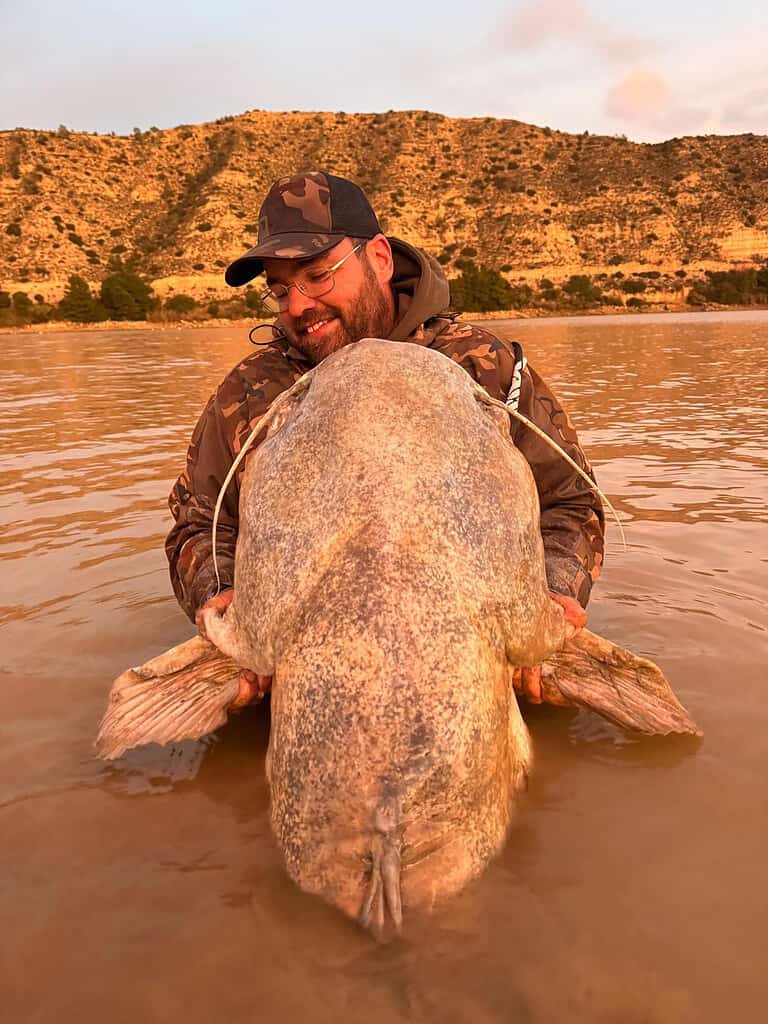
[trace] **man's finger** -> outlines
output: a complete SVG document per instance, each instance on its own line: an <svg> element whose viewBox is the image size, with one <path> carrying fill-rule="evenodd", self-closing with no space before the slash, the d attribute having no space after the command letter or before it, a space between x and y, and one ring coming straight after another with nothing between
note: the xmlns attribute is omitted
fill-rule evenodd
<svg viewBox="0 0 768 1024"><path fill-rule="evenodd" d="M205 627L205 623L206 613L213 611L219 617L223 616L232 601L234 594L233 589L228 589L216 595L203 604L200 609L196 612L195 619L195 624L198 628L200 634L203 638L208 639Z"/></svg>
<svg viewBox="0 0 768 1024"><path fill-rule="evenodd" d="M566 639L570 639L574 636L586 625L587 619L587 614L584 608L574 598L550 592L550 598L557 603L563 608L565 615L565 635Z"/></svg>
<svg viewBox="0 0 768 1024"><path fill-rule="evenodd" d="M259 702L263 697L263 693L258 683L256 674L249 670L241 670L238 679L239 688L237 696L230 707L230 710L237 710L249 704Z"/></svg>
<svg viewBox="0 0 768 1024"><path fill-rule="evenodd" d="M530 703L538 704L542 703L543 698L541 684L541 666L536 666L532 667L523 667L521 671L522 692Z"/></svg>
<svg viewBox="0 0 768 1024"><path fill-rule="evenodd" d="M230 710L236 710L250 704L259 703L270 689L272 682L272 676L259 675L247 669L241 669L238 680L239 690L237 697L230 706Z"/></svg>
<svg viewBox="0 0 768 1024"><path fill-rule="evenodd" d="M523 694L522 679L522 670L518 667L514 667L512 671L512 682L513 688L516 693L521 695Z"/></svg>

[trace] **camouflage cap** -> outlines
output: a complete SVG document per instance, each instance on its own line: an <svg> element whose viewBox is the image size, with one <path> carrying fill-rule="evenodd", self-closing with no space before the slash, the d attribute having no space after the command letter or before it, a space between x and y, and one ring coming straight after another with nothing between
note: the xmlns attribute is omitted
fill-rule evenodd
<svg viewBox="0 0 768 1024"><path fill-rule="evenodd" d="M305 259L313 257L333 247L346 237L371 238L382 231L364 191L352 181L317 170L278 179L271 187L261 208L259 218L258 244L228 266L224 278L230 286L243 285L263 271L263 258L292 259Z"/></svg>

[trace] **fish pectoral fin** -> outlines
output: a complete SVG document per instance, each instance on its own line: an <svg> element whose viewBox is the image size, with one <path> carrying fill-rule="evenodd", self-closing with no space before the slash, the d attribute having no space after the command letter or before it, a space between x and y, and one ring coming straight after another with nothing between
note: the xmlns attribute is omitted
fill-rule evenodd
<svg viewBox="0 0 768 1024"><path fill-rule="evenodd" d="M542 674L544 697L547 702L587 707L622 727L648 735L683 734L701 736L701 731L677 698L660 668L651 661L636 655L583 628L576 636L567 641L563 649L550 657L544 664Z"/></svg>
<svg viewBox="0 0 768 1024"><path fill-rule="evenodd" d="M104 759L115 759L130 748L154 742L161 744L202 737L224 724L227 718L227 710L239 693L239 670L235 664L208 642L196 637L137 668L128 670L116 679L111 689L107 708L101 722L95 745L96 753Z"/></svg>

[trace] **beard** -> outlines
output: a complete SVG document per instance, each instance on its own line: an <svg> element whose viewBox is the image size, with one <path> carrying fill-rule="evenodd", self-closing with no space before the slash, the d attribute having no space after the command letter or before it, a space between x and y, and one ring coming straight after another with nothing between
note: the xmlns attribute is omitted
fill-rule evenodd
<svg viewBox="0 0 768 1024"><path fill-rule="evenodd" d="M366 257L361 260L364 280L356 298L350 303L346 312L331 304L323 302L322 308L305 312L291 327L283 322L280 326L292 345L316 365L338 349L367 337L387 338L393 327L392 302L388 289L381 285ZM331 329L316 337L307 333L307 328L329 318L336 318Z"/></svg>

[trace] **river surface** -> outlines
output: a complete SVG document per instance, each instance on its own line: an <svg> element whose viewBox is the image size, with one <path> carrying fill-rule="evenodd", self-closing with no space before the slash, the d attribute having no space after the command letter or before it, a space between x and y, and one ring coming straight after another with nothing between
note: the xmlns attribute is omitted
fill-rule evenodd
<svg viewBox="0 0 768 1024"><path fill-rule="evenodd" d="M576 424L602 486L618 509L628 537L626 552L610 524L605 571L590 604L590 628L658 662L705 733L703 742L633 739L589 713L528 708L537 766L508 845L482 878L430 919L416 921L406 940L381 947L331 909L300 893L286 877L270 835L264 761L269 726L266 708L250 709L206 741L133 751L111 766L97 761L91 746L112 678L193 634L172 596L161 544L170 522L165 497L181 465L190 431L212 387L249 349L244 328L0 335L0 493L2 584L0 603L0 849L3 937L0 965L3 1019L12 1022L324 1021L557 1022L765 1021L768 1004L768 511L768 314L733 313L496 322L489 327L523 342L529 360L558 392Z"/></svg>

